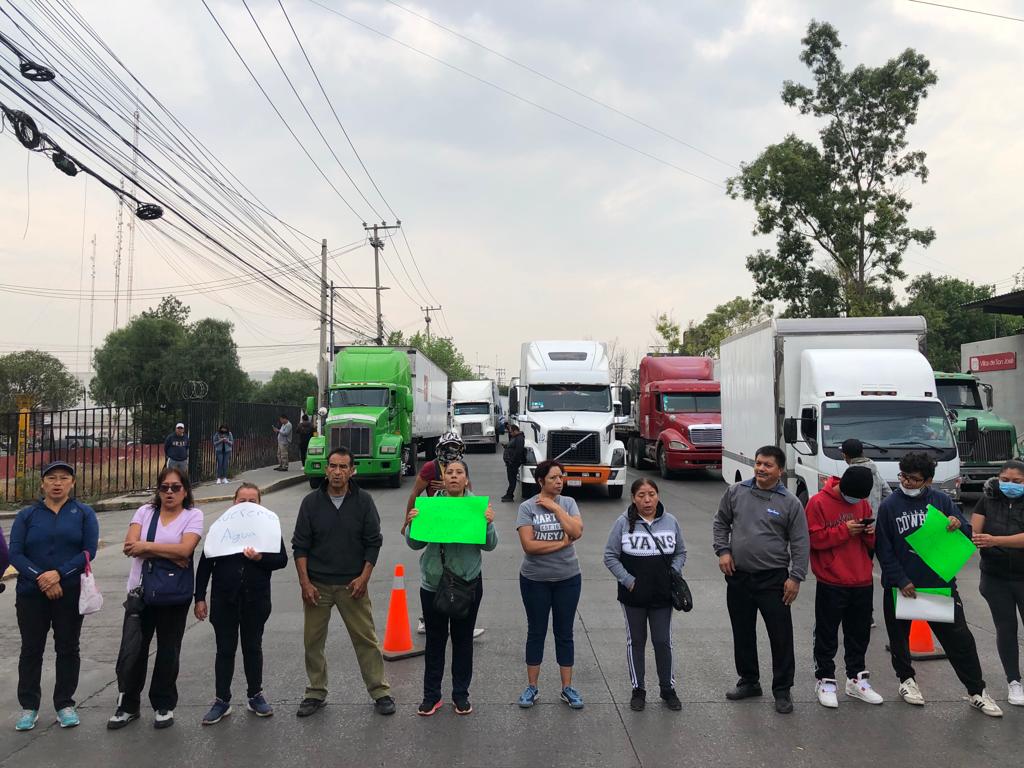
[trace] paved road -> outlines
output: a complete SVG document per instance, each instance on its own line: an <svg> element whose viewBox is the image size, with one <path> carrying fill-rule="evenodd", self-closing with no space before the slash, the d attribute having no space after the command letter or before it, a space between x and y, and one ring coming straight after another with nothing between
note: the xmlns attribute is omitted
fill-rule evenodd
<svg viewBox="0 0 1024 768"><path fill-rule="evenodd" d="M816 766L833 759L849 765L934 763L937 757L948 765L1005 764L1019 756L1024 710L1008 707L1001 722L970 710L951 669L944 660L919 663L918 678L929 704L921 710L899 702L881 628L876 630L868 658L877 688L888 700L881 708L845 700L838 711L825 710L814 702L811 657L814 582L805 585L795 605L798 669L794 716L776 716L770 699L727 703L722 692L735 681L723 583L710 544L710 521L724 487L716 475L661 483L663 501L680 518L689 551L686 571L697 604L693 614L676 614L673 629L676 673L683 712L670 713L655 699L644 713L630 712L622 619L613 582L600 560L607 531L624 504L586 493L579 497L587 531L578 546L585 582L576 627L576 683L586 700L586 709L572 712L557 700L557 675L550 639L541 680L542 703L528 711L513 704L525 683L522 661L525 623L516 580L521 554L513 527L516 505L498 505L499 548L485 555L485 593L479 621L488 631L477 643L471 717L456 717L450 707L428 720L414 715L421 693L422 659L397 662L386 667L400 707L396 716L387 719L373 714L341 622L335 619L328 644L331 678L328 708L302 722L293 716L304 687L300 598L292 567L274 576L274 610L265 638L265 687L278 715L261 721L240 710L218 726L203 728L198 724L212 697L214 641L210 625L191 622L183 645L177 725L168 731L154 732L151 713L122 732L108 733L103 726L115 703L114 669L121 618L116 602L129 566L116 547L104 548L95 563L109 606L85 622L80 700L83 726L67 733L44 722L53 714L45 707L39 728L28 734L14 733L16 661L19 647L11 592L0 595L0 679L7 681L0 704L0 767L106 766L130 759L137 765L183 765L216 762L226 766L394 765L501 766L589 765ZM406 491L370 487L383 517L386 540L370 590L381 637L394 564L404 562L409 573L410 603L416 606L417 560L398 535ZM987 608L977 593L977 573L973 564L961 582L968 617L974 628L993 695L1006 700ZM498 456L470 455L475 489L500 495L504 473ZM294 487L265 498L290 532L304 487ZM131 515L127 511L101 515L103 538L118 541ZM240 658L235 683L236 702L244 692ZM761 638L764 679L770 678L766 642ZM226 504L206 508L208 525ZM44 702L53 681L45 678ZM653 677L653 658L648 651L649 676Z"/></svg>

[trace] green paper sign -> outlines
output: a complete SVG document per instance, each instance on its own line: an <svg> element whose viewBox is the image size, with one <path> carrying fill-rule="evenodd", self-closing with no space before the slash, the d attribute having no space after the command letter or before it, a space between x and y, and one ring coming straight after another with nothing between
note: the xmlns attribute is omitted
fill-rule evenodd
<svg viewBox="0 0 1024 768"><path fill-rule="evenodd" d="M953 531L947 530L949 520L946 515L933 506L928 504L925 520L919 529L906 537L906 541L925 563L930 568L945 581L952 581L977 549L969 538L958 529Z"/></svg>
<svg viewBox="0 0 1024 768"><path fill-rule="evenodd" d="M415 502L415 509L419 512L412 521L409 535L412 539L430 543L443 543L484 544L486 540L486 528L487 524L485 515L489 502L489 497L479 496L458 497L436 496L434 497L418 497Z"/></svg>
<svg viewBox="0 0 1024 768"><path fill-rule="evenodd" d="M919 593L924 593L938 595L947 597L951 597L952 589L948 587L942 588L921 588L915 587L915 591ZM894 607L901 596L899 588L892 588L894 601Z"/></svg>

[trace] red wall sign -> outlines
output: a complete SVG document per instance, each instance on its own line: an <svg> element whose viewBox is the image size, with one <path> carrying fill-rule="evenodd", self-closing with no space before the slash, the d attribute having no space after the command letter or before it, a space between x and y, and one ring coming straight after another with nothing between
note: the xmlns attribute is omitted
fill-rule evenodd
<svg viewBox="0 0 1024 768"><path fill-rule="evenodd" d="M981 355L969 357L970 372L982 372L1008 370L1015 370L1017 367L1016 352L1005 352L1000 353Z"/></svg>

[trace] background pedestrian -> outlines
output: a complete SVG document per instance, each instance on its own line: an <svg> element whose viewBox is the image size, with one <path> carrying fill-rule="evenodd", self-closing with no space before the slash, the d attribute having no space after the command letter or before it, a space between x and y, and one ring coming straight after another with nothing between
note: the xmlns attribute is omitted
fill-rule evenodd
<svg viewBox="0 0 1024 768"><path fill-rule="evenodd" d="M228 484L228 470L233 449L234 438L227 424L221 424L212 439L216 464L216 484Z"/></svg>

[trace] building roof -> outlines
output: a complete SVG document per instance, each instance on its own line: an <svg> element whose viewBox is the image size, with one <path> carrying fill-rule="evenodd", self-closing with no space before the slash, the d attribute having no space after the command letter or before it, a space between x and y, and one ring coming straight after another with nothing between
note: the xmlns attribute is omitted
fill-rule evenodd
<svg viewBox="0 0 1024 768"><path fill-rule="evenodd" d="M965 309L980 309L986 313L994 313L1024 316L1024 290L1020 290L961 305Z"/></svg>

